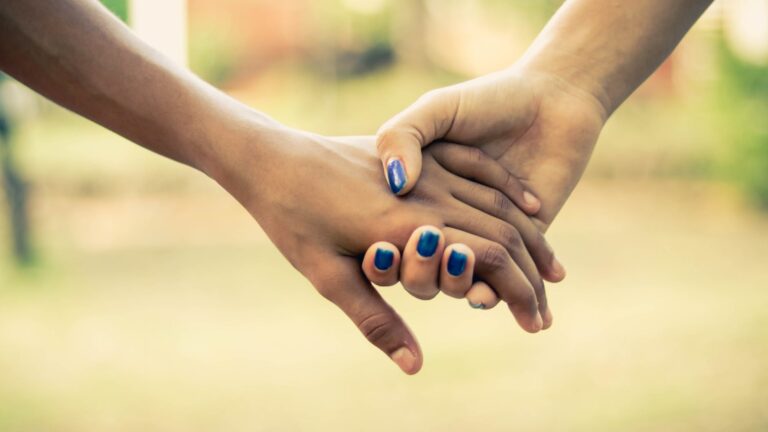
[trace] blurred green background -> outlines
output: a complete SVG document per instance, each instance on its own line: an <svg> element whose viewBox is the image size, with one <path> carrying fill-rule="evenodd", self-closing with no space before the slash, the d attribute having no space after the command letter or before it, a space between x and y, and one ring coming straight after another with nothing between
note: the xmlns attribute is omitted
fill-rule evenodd
<svg viewBox="0 0 768 432"><path fill-rule="evenodd" d="M291 268L241 207L204 176L151 154L85 120L44 101L9 79L2 83L3 117L8 120L0 151L6 189L0 222L0 431L203 431L384 430L768 431L768 179L768 7L763 0L717 2L662 67L609 121L585 178L548 235L570 273L565 282L549 287L556 325L535 337L521 332L504 308L481 313L449 298L418 302L394 287L382 291L420 337L427 361L419 376L406 377L364 341L352 324ZM187 61L193 70L225 91L289 125L327 134L368 134L425 91L504 67L520 56L558 5L559 1L497 0L189 0L186 6ZM119 16L131 22L131 4L120 0L104 1Z"/></svg>

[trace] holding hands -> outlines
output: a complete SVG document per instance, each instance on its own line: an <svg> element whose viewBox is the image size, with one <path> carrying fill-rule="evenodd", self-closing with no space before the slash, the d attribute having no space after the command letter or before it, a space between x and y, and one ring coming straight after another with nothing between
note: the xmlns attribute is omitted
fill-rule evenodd
<svg viewBox="0 0 768 432"><path fill-rule="evenodd" d="M370 284L391 285L400 280L407 291L419 299L431 299L441 291L451 297L466 298L474 308L490 308L503 300L521 327L529 332L538 332L552 324L543 281L558 282L566 273L543 236L582 175L601 130L610 115L661 62L709 4L710 0L656 0L621 4L608 0L567 0L522 59L511 68L464 83L429 92L381 127L377 137L329 138L284 127L203 82L188 71L173 64L138 39L97 2L82 0L10 0L0 3L0 68L49 98L151 150L202 171L218 182L248 210L291 264L312 282L319 293L342 309L368 339L408 373L418 372L423 360L418 343L403 321Z"/></svg>
<svg viewBox="0 0 768 432"><path fill-rule="evenodd" d="M529 217L513 205L524 198L522 185L494 161L477 160L477 149L449 144L438 144L424 154L422 180L405 199L393 196L382 182L372 137L328 138L279 127L265 126L255 118L249 126L246 122L231 136L221 136L229 151L239 155L208 170L236 198L246 207L289 261L314 284L319 293L342 309L370 341L395 360L404 371L414 374L422 363L421 351L414 337L402 320L384 301L361 272L359 258L369 249L363 267L370 280L387 285L396 282L400 248L404 248L400 277L408 291L418 298L429 299L438 294L438 287L449 295L474 299L474 304L495 305L497 296L509 304L510 309L524 330L535 332L549 326L551 318L537 265L549 276L559 271L552 268L551 249ZM459 176L478 168L479 161L486 169L476 183ZM382 238L392 242L368 247ZM376 270L376 255L380 251L380 270ZM473 277L486 282L473 284ZM392 253L388 267L386 252Z"/></svg>

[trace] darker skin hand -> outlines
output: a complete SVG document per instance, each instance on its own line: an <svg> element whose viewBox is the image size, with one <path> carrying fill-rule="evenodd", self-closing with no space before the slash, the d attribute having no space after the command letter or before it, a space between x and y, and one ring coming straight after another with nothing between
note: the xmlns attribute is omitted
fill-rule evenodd
<svg viewBox="0 0 768 432"><path fill-rule="evenodd" d="M421 353L411 333L359 272L358 259L370 244L385 239L402 248L411 232L420 225L433 225L445 231L445 242L465 244L477 253L476 275L494 288L524 329L534 333L547 325L548 312L541 279L534 269L552 261L542 236L522 223L509 202L520 203L520 190L509 190L508 174L482 179L489 171L459 165L456 161L477 161L477 157L463 157L460 149L428 156L424 164L424 181L408 200L394 199L380 183L371 139L335 140L290 130L264 115L246 107L171 62L137 38L99 3L87 0L9 0L0 3L0 67L37 92L152 151L201 170L222 184L259 222L290 262L312 281L320 292L342 308L374 344L390 356L409 374L421 368ZM479 182L494 183L497 192L450 173L448 167L459 173L475 172Z"/></svg>

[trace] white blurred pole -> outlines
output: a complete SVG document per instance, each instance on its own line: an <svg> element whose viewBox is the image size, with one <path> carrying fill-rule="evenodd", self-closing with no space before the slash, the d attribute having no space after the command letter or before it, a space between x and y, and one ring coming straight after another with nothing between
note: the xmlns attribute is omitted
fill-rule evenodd
<svg viewBox="0 0 768 432"><path fill-rule="evenodd" d="M132 27L139 37L180 65L187 66L187 0L129 0L129 21Z"/></svg>

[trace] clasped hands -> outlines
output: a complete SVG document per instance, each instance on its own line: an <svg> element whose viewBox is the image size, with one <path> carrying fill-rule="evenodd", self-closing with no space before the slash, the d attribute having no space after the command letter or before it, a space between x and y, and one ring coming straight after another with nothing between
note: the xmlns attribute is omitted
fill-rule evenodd
<svg viewBox="0 0 768 432"><path fill-rule="evenodd" d="M157 153L204 171L217 181L249 211L289 261L326 297L341 308L368 338L407 373L417 373L424 359L412 332L370 284L391 285L399 279L411 294L427 300L441 291L455 297L467 297L474 306L490 307L503 300L523 329L533 333L552 325L543 280L557 282L566 275L543 236L580 178L608 116L654 71L708 6L711 0L625 2L620 6L605 0L573 0L565 2L520 60L509 69L446 88L431 91L383 125L376 137L329 138L288 128L230 98L156 53L111 16L99 3L79 0L0 1L0 69L56 102Z"/></svg>
<svg viewBox="0 0 768 432"><path fill-rule="evenodd" d="M566 275L543 235L580 176L606 117L595 97L548 74L519 66L452 87L432 91L385 124L376 137L329 138L285 127L246 110L227 134L220 137L230 156L204 169L247 208L287 259L327 298L346 313L370 342L383 351L407 374L417 373L424 361L420 347L405 323L370 284L391 285L399 281L415 298L431 299L441 291L452 297L467 297L474 306L491 308L500 300L505 302L521 327L531 333L550 327L552 320L542 280L557 282Z"/></svg>

